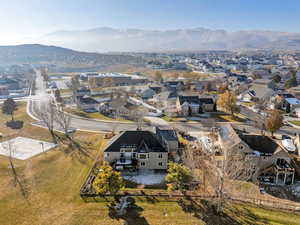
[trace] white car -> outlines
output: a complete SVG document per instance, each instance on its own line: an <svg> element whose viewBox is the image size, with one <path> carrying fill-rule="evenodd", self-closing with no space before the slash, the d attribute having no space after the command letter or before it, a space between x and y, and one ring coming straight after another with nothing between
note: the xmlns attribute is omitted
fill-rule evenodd
<svg viewBox="0 0 300 225"><path fill-rule="evenodd" d="M286 150L290 152L294 152L296 151L296 147L293 142L292 139L284 139L283 141L282 139L282 144Z"/></svg>

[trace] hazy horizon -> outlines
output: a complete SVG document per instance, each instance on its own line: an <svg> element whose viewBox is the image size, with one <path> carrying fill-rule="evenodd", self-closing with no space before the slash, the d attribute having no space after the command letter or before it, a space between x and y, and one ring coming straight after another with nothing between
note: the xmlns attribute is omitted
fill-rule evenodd
<svg viewBox="0 0 300 225"><path fill-rule="evenodd" d="M0 16L1 33L0 38L0 45L10 45L31 43L47 34L62 30L71 31L86 30L101 27L111 27L117 29L169 30L186 29L191 29L201 27L214 30L224 30L228 31L251 30L273 31L288 32L300 32L300 28L297 23L300 19L300 2L295 0L290 0L283 2L279 0L272 1L268 0L264 1L255 0L251 1L235 0L228 1L224 0L213 1L205 0L192 0L188 1L174 0L159 1L157 0L150 1L140 0L122 1L112 0L91 0L87 1L81 0L74 1L68 0L63 1L57 0L46 0L42 2L38 0L28 0L24 1L12 0L1 4L2 12Z"/></svg>

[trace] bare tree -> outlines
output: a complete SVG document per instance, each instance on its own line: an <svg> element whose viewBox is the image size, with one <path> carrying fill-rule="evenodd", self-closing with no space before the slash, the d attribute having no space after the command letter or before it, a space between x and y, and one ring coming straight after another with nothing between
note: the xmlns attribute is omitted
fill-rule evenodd
<svg viewBox="0 0 300 225"><path fill-rule="evenodd" d="M7 141L5 146L4 144L3 146L6 150L8 152L8 156L9 166L12 172L12 174L14 181L14 186L16 187L18 186L20 190L22 196L26 199L27 195L26 190L23 183L21 178L17 172L14 162L14 158L16 149L14 147L12 142L11 141Z"/></svg>
<svg viewBox="0 0 300 225"><path fill-rule="evenodd" d="M57 143L57 136L54 131L55 118L57 113L57 110L55 106L49 102L44 102L46 103L41 103L40 107L35 110L36 113L38 117L41 121L47 128L49 132L52 137L54 143Z"/></svg>
<svg viewBox="0 0 300 225"><path fill-rule="evenodd" d="M64 134L67 139L69 142L69 147L72 148L68 150L73 150L70 152L74 152L79 153L79 156L90 156L88 151L86 149L82 148L81 144L75 140L73 136L76 130L71 128L71 117L64 113L66 112L59 110L57 110L55 114L55 121L58 126Z"/></svg>
<svg viewBox="0 0 300 225"><path fill-rule="evenodd" d="M145 108L138 108L137 110L133 111L131 111L129 116L130 118L131 119L136 122L137 128L137 130L142 130L143 123L145 115L146 116L148 112L149 111Z"/></svg>
<svg viewBox="0 0 300 225"><path fill-rule="evenodd" d="M68 140L72 141L72 135L71 137L72 130L70 129L71 117L67 115L62 111L58 110L56 110L56 113L54 115L54 120L65 135Z"/></svg>
<svg viewBox="0 0 300 225"><path fill-rule="evenodd" d="M199 179L203 185L203 189L206 193L208 192L217 195L217 211L221 213L227 198L225 197L229 197L233 194L230 187L232 180L236 183L239 181L247 181L251 179L255 171L255 161L254 161L246 155L241 152L238 148L223 149L223 155L216 154L207 152L200 143L196 149L194 145L188 145L183 153L183 157L184 163L194 172L193 176Z"/></svg>

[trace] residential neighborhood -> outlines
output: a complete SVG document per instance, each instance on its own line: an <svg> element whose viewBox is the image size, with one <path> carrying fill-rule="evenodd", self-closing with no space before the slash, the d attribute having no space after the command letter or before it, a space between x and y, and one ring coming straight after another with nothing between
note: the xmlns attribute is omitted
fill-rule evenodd
<svg viewBox="0 0 300 225"><path fill-rule="evenodd" d="M118 1L114 0L90 1L27 0L19 1L12 0L1 3L0 73L0 225L300 225L300 26L300 2L294 0L278 1L220 0L216 1L182 0L148 1L142 0Z"/></svg>

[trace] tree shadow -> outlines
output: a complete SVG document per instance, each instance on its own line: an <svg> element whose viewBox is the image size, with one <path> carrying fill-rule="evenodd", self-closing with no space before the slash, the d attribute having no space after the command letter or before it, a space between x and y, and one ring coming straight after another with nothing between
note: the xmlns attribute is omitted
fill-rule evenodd
<svg viewBox="0 0 300 225"><path fill-rule="evenodd" d="M231 207L231 208L227 210L230 211L230 214L235 215L242 215L242 224L246 224L250 225L257 224L270 224L267 220L256 215L247 208L241 207L243 208L238 209L237 207Z"/></svg>
<svg viewBox="0 0 300 225"><path fill-rule="evenodd" d="M114 207L116 204L116 202L109 202L107 205L109 209L109 217L113 219L119 220L123 220L125 225L149 225L148 221L141 215L144 210L143 208L135 204L134 198L130 206L126 209L126 213L120 217L117 213Z"/></svg>
<svg viewBox="0 0 300 225"><path fill-rule="evenodd" d="M233 205L228 205L224 211L220 213L217 212L217 205L213 202L205 200L195 200L187 196L184 198L179 200L178 203L184 211L189 213L193 213L196 218L200 219L209 225L223 224L226 225L238 225L245 224L249 225L262 224L270 224L267 220L256 215L247 208L243 207L237 207Z"/></svg>
<svg viewBox="0 0 300 225"><path fill-rule="evenodd" d="M146 194L142 189L141 191L141 195L142 193L145 198L147 202L147 203L156 204L158 201L156 197L154 196L150 196Z"/></svg>
<svg viewBox="0 0 300 225"><path fill-rule="evenodd" d="M7 122L6 121L6 126L12 129L19 129L23 128L23 126L24 122L20 120L12 120Z"/></svg>
<svg viewBox="0 0 300 225"><path fill-rule="evenodd" d="M87 159L91 159L90 150L81 146L79 142L72 141L67 141L63 142L60 142L65 146L60 148L60 149L66 156L70 156L72 159L77 161L82 164L87 164ZM75 143L77 144L74 144Z"/></svg>
<svg viewBox="0 0 300 225"><path fill-rule="evenodd" d="M222 213L218 213L217 210L217 206L212 202L205 200L194 200L188 197L179 200L178 203L179 205L183 210L184 211L188 213L192 213L195 217L205 222L206 224L211 225L221 224L230 225L252 224L256 224L254 223L242 223L235 218L234 218L226 212L224 210ZM236 209L236 214L232 214L235 215L239 215L240 212Z"/></svg>

